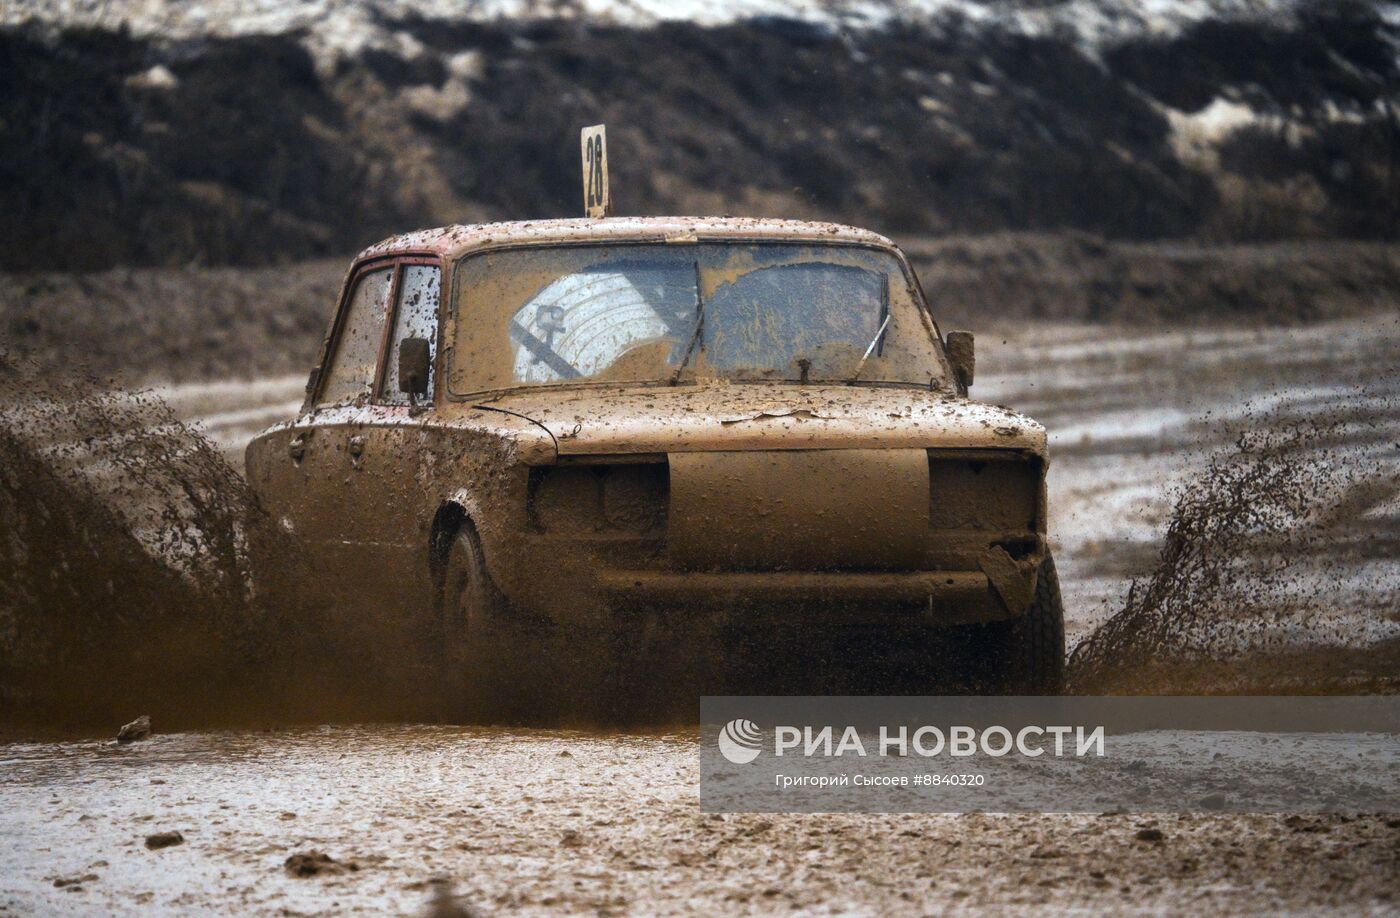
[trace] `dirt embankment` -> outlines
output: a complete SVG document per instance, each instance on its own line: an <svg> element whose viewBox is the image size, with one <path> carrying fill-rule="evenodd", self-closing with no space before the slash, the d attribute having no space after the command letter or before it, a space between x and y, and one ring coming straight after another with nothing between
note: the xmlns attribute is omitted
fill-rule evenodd
<svg viewBox="0 0 1400 918"><path fill-rule="evenodd" d="M1184 243L1121 243L1080 235L1001 234L979 237L902 240L940 322L946 328L957 322L975 330L1003 320L1046 319L1152 325L1240 323L1246 325L1291 325L1392 310L1400 300L1400 246L1382 243L1302 242L1243 245Z"/></svg>
<svg viewBox="0 0 1400 918"><path fill-rule="evenodd" d="M54 273L0 276L0 347L32 360L57 379L68 379L83 369L104 377L119 373L128 381L162 381L217 380L309 371L334 311L348 258L258 269L120 268L87 274Z"/></svg>
<svg viewBox="0 0 1400 918"><path fill-rule="evenodd" d="M1179 32L1133 31L1098 46L1076 34L1019 29L1011 16L974 19L952 11L885 27L854 29L768 17L709 27L678 21L637 29L582 18L487 22L407 16L400 7L365 0L332 53L304 33L199 35L176 40L35 21L0 31L0 268L91 269L120 264L251 264L310 258L352 250L404 227L470 220L574 215L579 212L577 129L604 120L610 125L614 193L620 213L732 213L839 219L898 234L1071 230L1132 239L1394 238L1400 222L1400 107L1395 104L1397 26L1368 3L1299 4L1293 12L1200 19Z"/></svg>

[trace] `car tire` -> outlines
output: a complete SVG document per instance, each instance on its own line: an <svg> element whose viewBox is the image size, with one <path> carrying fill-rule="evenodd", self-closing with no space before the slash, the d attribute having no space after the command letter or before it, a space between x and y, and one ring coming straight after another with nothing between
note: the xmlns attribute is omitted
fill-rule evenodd
<svg viewBox="0 0 1400 918"><path fill-rule="evenodd" d="M1047 555L1037 571L1034 599L1024 614L1012 620L984 626L979 654L990 669L989 687L999 694L1022 695L1055 695L1063 690L1065 671L1064 614L1060 586L1053 558Z"/></svg>
<svg viewBox="0 0 1400 918"><path fill-rule="evenodd" d="M464 522L457 530L448 546L442 564L438 595L439 621L449 646L465 649L482 650L497 640L504 616L504 598L491 580L485 564L485 556L478 536L470 522Z"/></svg>

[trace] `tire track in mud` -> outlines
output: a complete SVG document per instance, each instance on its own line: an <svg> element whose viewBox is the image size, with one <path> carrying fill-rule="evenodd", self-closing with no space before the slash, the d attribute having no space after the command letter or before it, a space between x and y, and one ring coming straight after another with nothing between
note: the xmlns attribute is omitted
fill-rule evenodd
<svg viewBox="0 0 1400 918"><path fill-rule="evenodd" d="M450 877L462 901L479 914L807 914L926 915L985 910L1026 914L1046 911L1257 914L1386 912L1400 893L1394 850L1398 826L1388 817L1204 814L708 814L698 811L695 733L615 733L401 725L165 734L131 748L93 741L7 745L0 787L13 805L0 812L0 876L8 878L0 902L21 914L82 910L91 914L131 912L137 904L156 913L431 915L432 877ZM290 854L316 849L358 869L294 877L283 867ZM143 835L166 828L181 830L188 842L157 854L141 846ZM57 889L54 878L93 878ZM1142 841L1142 830L1157 830L1159 841Z"/></svg>

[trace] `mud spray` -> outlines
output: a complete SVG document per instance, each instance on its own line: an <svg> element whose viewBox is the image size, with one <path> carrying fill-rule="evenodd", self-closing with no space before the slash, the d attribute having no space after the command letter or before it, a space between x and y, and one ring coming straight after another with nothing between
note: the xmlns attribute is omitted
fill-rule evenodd
<svg viewBox="0 0 1400 918"><path fill-rule="evenodd" d="M1179 486L1154 570L1132 582L1121 608L1073 650L1068 665L1070 691L1089 694L1365 694L1400 690L1400 641L1394 637L1399 586L1393 561L1400 547L1400 526L1394 513L1376 513L1400 493L1395 451L1400 450L1373 415L1348 411L1344 403L1325 422L1292 420L1277 425L1266 410L1246 414L1246 428L1230 447L1211 456L1202 471ZM1373 394L1357 389L1355 402L1375 402ZM1393 416L1393 406L1385 398L1381 417Z"/></svg>
<svg viewBox="0 0 1400 918"><path fill-rule="evenodd" d="M290 719L430 716L444 709L419 696L410 700L371 676L379 664L363 636L336 618L335 586L311 567L214 448L151 393L108 388L91 379L55 381L20 361L0 359L0 689L0 714L6 722L104 724L147 710L169 725ZM1392 463L1374 461L1375 451L1397 448L1353 424L1270 426L1265 417L1209 463L1178 495L1155 571L1133 583L1120 610L1074 650L1070 663L1071 690L1084 693L1365 692L1396 689L1400 646L1393 637L1357 635L1357 616L1394 624L1394 588L1372 585L1345 611L1334 603L1341 564L1354 572L1357 556L1393 557L1400 540L1393 514L1369 520L1367 510L1400 490Z"/></svg>
<svg viewBox="0 0 1400 918"><path fill-rule="evenodd" d="M106 724L145 710L170 723L245 720L295 713L312 717L345 692L341 672L354 653L334 640L325 596L314 590L311 570L258 504L243 480L202 436L178 422L169 408L151 393L107 388L91 378L53 381L26 364L0 356L0 710L8 722Z"/></svg>

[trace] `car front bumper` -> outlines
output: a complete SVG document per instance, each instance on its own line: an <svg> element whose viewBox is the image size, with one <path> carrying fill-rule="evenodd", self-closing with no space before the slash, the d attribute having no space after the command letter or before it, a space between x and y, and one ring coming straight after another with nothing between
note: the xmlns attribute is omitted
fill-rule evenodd
<svg viewBox="0 0 1400 918"><path fill-rule="evenodd" d="M1024 609L1010 610L985 573L978 571L862 572L681 572L646 570L609 570L598 574L598 587L615 602L658 603L684 603L687 607L742 604L753 606L771 604L787 608L791 603L848 610L865 610L856 618L873 621L917 617L932 625L951 625L1003 620L1019 615Z"/></svg>

